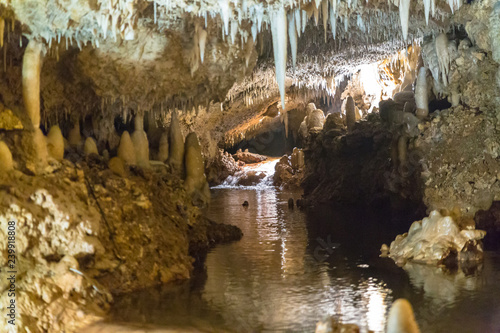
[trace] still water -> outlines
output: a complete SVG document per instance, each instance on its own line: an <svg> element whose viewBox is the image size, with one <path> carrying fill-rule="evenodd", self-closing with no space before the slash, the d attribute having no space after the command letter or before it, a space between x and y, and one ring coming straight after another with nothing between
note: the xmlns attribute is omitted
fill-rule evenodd
<svg viewBox="0 0 500 333"><path fill-rule="evenodd" d="M238 332L313 332L318 321L329 315L336 316L346 323L357 323L363 331L383 332L389 305L397 298L405 297L412 303L421 332L500 332L500 254L487 251L483 265L479 269L450 271L419 265L408 265L403 268L398 267L389 259L378 257L381 243L389 243L397 234L406 231L413 220L412 212L397 215L390 211L371 210L355 207L340 209L319 208L312 211L289 210L287 203L289 198L299 199L301 194L280 191L265 186L260 188L214 188L212 204L205 214L216 221L236 225L242 229L244 235L241 241L219 246L211 251L206 260L206 271L200 270L189 283L148 290L117 298L112 312L113 322L146 323L161 327L175 327L187 330L198 329L209 332L229 331ZM248 207L241 206L244 201L250 202Z"/></svg>

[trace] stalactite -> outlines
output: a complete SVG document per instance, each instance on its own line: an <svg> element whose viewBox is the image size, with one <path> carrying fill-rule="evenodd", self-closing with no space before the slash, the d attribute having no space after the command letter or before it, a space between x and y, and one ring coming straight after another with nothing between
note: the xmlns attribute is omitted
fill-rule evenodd
<svg viewBox="0 0 500 333"><path fill-rule="evenodd" d="M297 54L297 31L295 25L295 17L293 13L289 13L291 14L288 14L288 31L292 56L292 62L293 70L295 71L296 62Z"/></svg>
<svg viewBox="0 0 500 333"><path fill-rule="evenodd" d="M287 49L287 19L285 9L281 7L278 11L273 14L272 22L271 27L272 32L273 48L275 64L275 69L276 79L278 84L281 97L281 101L283 109L285 108L285 83L286 71Z"/></svg>
<svg viewBox="0 0 500 333"><path fill-rule="evenodd" d="M402 30L403 38L405 42L407 41L408 31L409 14L410 6L410 0L400 0L399 6L399 10L401 25Z"/></svg>

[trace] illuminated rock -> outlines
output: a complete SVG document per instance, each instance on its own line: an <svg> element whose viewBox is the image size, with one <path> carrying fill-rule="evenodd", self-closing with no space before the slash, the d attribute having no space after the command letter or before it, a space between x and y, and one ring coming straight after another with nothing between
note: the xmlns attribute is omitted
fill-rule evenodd
<svg viewBox="0 0 500 333"><path fill-rule="evenodd" d="M53 158L60 161L64 158L64 139L60 129L58 125L55 125L51 127L46 139L48 154Z"/></svg>
<svg viewBox="0 0 500 333"><path fill-rule="evenodd" d="M95 141L92 137L88 137L85 142L84 147L84 155L87 156L91 155L92 154L99 154L98 151Z"/></svg>
<svg viewBox="0 0 500 333"><path fill-rule="evenodd" d="M150 168L149 159L149 144L146 132L144 130L143 119L143 115L136 115L134 122L135 122L135 130L132 134L131 138L134 148L136 155L136 161L137 165L143 168Z"/></svg>
<svg viewBox="0 0 500 333"><path fill-rule="evenodd" d="M411 304L405 299L397 299L392 305L388 316L386 333L420 333L419 328L415 320L414 313Z"/></svg>
<svg viewBox="0 0 500 333"><path fill-rule="evenodd" d="M353 98L350 95L347 99L346 106L346 123L348 131L352 131L354 127L356 120L355 110L355 106Z"/></svg>
<svg viewBox="0 0 500 333"><path fill-rule="evenodd" d="M80 131L80 124L78 120L77 120L74 125L72 129L69 131L68 138L68 142L70 146L74 148L78 148L81 146L82 140L81 134Z"/></svg>
<svg viewBox="0 0 500 333"><path fill-rule="evenodd" d="M391 243L389 251L389 256L398 263L403 263L408 260L425 263L434 264L442 262L446 259L451 259L455 258L460 261L473 260L480 260L482 257L482 246L480 240L485 236L486 232L481 230L467 229L460 230L460 228L451 216L443 216L437 211L432 211L429 216L420 221L414 222L407 233L397 236L395 240Z"/></svg>
<svg viewBox="0 0 500 333"><path fill-rule="evenodd" d="M169 134L169 153L168 162L173 169L178 172L182 171L184 162L184 139L176 112L174 111L172 115Z"/></svg>
<svg viewBox="0 0 500 333"><path fill-rule="evenodd" d="M12 155L8 146L2 141L0 141L0 173L3 173L9 171L13 169L13 160Z"/></svg>
<svg viewBox="0 0 500 333"><path fill-rule="evenodd" d="M207 183L204 171L204 162L199 143L196 133L192 132L186 137L185 148L185 172L186 176L184 186L187 192L192 195L197 194L200 196L203 202L208 202L210 199L210 193L208 183Z"/></svg>
<svg viewBox="0 0 500 333"><path fill-rule="evenodd" d="M124 131L122 135L120 140L120 144L118 148L118 152L117 156L123 160L126 164L134 166L137 163L135 149L129 134L128 131Z"/></svg>

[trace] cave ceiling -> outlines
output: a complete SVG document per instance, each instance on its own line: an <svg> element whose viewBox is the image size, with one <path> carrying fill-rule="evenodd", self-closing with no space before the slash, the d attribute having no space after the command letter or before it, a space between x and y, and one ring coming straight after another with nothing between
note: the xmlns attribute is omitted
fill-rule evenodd
<svg viewBox="0 0 500 333"><path fill-rule="evenodd" d="M371 1L316 0L311 2L297 1L230 1L226 0L208 1L167 0L155 1L133 0L1 0L0 15L8 49L5 53L12 52L10 65L20 59L19 47L33 39L45 44L45 58L42 73L42 93L45 112L67 111L72 109L95 110L111 113L147 110L192 109L244 97L247 106L257 99L276 98L281 92L285 103L284 91L292 87L335 92L335 79L361 64L380 60L432 31L443 31L449 28L453 12L462 5L456 1ZM50 75L56 75L64 84L58 83ZM82 89L67 88L68 84ZM20 71L10 70L12 76Z"/></svg>

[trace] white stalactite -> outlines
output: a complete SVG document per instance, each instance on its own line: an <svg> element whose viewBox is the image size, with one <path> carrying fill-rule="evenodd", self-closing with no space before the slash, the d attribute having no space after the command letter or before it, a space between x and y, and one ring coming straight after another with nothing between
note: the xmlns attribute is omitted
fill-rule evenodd
<svg viewBox="0 0 500 333"><path fill-rule="evenodd" d="M400 18L403 37L404 41L407 41L408 32L409 14L410 4L410 0L400 0L399 7Z"/></svg>
<svg viewBox="0 0 500 333"><path fill-rule="evenodd" d="M334 41L336 38L336 11L336 7L334 6L330 6L330 24L333 37ZM333 0L334 4L336 1L337 0Z"/></svg>
<svg viewBox="0 0 500 333"><path fill-rule="evenodd" d="M295 17L293 13L289 13L291 14L288 14L288 31L291 49L292 55L292 60L293 70L295 71L296 60L297 52L297 39L298 39L297 35L297 31L295 27Z"/></svg>
<svg viewBox="0 0 500 333"><path fill-rule="evenodd" d="M228 35L229 31L229 21L230 17L229 2L228 0L219 0L218 3L219 3L221 16L224 24L224 29L225 35Z"/></svg>
<svg viewBox="0 0 500 333"><path fill-rule="evenodd" d="M200 27L198 31L198 38L199 48L201 63L205 62L204 61L204 55L207 37L207 31Z"/></svg>
<svg viewBox="0 0 500 333"><path fill-rule="evenodd" d="M431 4L431 0L423 0L424 6L424 10L426 22L427 26L428 24L429 16Z"/></svg>
<svg viewBox="0 0 500 333"><path fill-rule="evenodd" d="M287 49L287 20L286 13L284 8L280 8L277 12L273 13L271 25L274 57L275 63L275 72L281 98L281 103L284 110L285 107L285 83L286 71Z"/></svg>

